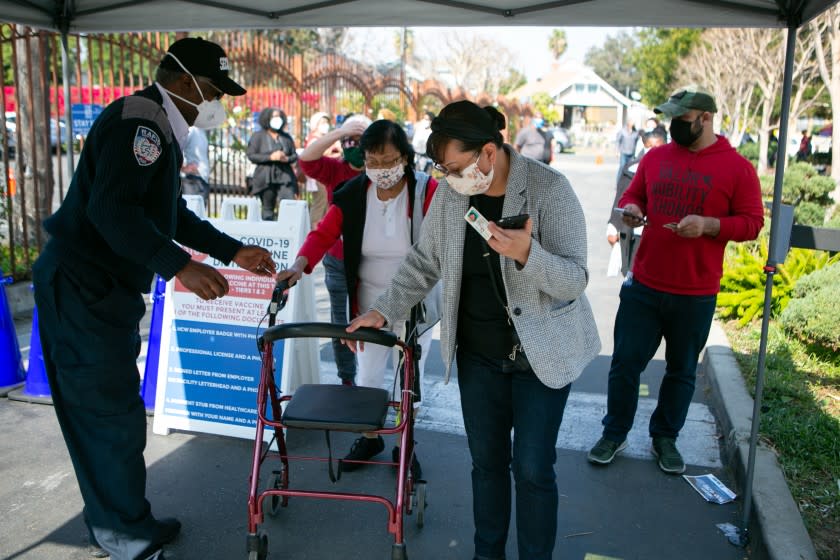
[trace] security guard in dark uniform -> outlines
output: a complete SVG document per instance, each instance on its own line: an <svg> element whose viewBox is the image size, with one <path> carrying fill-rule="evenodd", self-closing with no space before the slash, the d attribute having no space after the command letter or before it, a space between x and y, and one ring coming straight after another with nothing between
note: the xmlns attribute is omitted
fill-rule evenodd
<svg viewBox="0 0 840 560"><path fill-rule="evenodd" d="M94 545L101 547L99 556L110 555L113 560L162 559L162 545L174 539L181 527L176 519L156 519L145 496L146 470L143 456L146 440L146 416L139 390L139 375L136 362L140 350L139 322L146 309L142 293L149 291L154 273L179 282L205 300L221 297L229 291L226 280L216 269L193 260L179 243L261 275L273 275L276 267L268 251L256 246L244 246L191 213L180 195L181 147L190 125L211 128L224 120L224 109L219 100L223 93L242 95L246 91L228 77L229 63L222 47L195 37L175 41L158 67L155 85L111 103L93 123L68 192L59 210L43 223L51 238L33 269L35 297L39 313L41 342L55 409L85 504L84 515Z"/></svg>

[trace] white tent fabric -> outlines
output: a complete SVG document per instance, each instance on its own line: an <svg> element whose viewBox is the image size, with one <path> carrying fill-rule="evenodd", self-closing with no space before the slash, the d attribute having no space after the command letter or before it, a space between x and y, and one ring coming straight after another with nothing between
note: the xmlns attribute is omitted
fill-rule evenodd
<svg viewBox="0 0 840 560"><path fill-rule="evenodd" d="M559 26L766 27L797 27L823 11L838 0L486 0L328 0L324 1L236 0L138 0L134 1L82 0L0 0L0 20L68 32L181 31L241 28L357 26Z"/></svg>

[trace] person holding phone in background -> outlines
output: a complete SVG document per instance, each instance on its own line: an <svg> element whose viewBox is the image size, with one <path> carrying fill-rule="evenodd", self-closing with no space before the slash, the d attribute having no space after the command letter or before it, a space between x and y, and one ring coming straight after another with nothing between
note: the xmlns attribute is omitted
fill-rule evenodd
<svg viewBox="0 0 840 560"><path fill-rule="evenodd" d="M441 346L447 381L453 360L457 360L460 397L471 456L476 560L504 559L512 503L510 472L512 467L516 490L516 523L520 559L550 560L555 545L558 495L554 469L556 440L571 384L601 349L592 310L583 292L588 282L586 228L582 208L566 178L557 171L519 154L502 140L506 118L493 107L482 108L469 101L459 101L446 106L432 122L427 152L445 178L430 207L419 242L409 252L387 289L368 312L351 322L349 333L360 327L390 327L442 279ZM490 221L488 242L478 233L466 216L472 207ZM496 222L503 216L511 216L530 213L522 229L501 229Z"/></svg>
<svg viewBox="0 0 840 560"><path fill-rule="evenodd" d="M607 466L626 445L626 437L632 427L638 402L640 376L664 339L666 344L666 371L649 425L653 453L661 470L670 474L684 473L686 466L675 444L694 394L697 363L709 333L719 290L725 246L730 241L754 240L762 229L764 212L759 181L754 167L712 128L717 106L714 96L694 84L675 91L667 102L653 110L671 118L670 135L673 141L651 151L642 158L628 189L618 200L624 223L631 228L645 225L632 268L622 286L614 330L614 350L609 374L607 412L603 420L603 435L587 455L590 462Z"/></svg>

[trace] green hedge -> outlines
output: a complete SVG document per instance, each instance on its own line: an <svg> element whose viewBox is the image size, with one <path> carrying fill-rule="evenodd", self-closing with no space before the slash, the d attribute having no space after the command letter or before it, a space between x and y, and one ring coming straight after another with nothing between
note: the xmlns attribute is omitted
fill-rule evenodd
<svg viewBox="0 0 840 560"><path fill-rule="evenodd" d="M840 262L816 271L804 277L798 282L794 291L794 296L781 314L780 321L785 329L805 343L821 347L832 352L840 351L840 279Z"/></svg>
<svg viewBox="0 0 840 560"><path fill-rule="evenodd" d="M717 299L718 314L721 318L738 319L739 325L743 326L754 319L761 318L763 314L764 294L766 278L763 268L767 261L767 226L756 241L741 243L730 243L726 249L723 275L721 279L721 290ZM800 279L813 271L821 269L830 264L840 261L840 254L830 257L827 252L793 248L789 253L784 263L779 265L773 279L773 295L771 305L771 316L778 316L787 306L793 295L795 287Z"/></svg>

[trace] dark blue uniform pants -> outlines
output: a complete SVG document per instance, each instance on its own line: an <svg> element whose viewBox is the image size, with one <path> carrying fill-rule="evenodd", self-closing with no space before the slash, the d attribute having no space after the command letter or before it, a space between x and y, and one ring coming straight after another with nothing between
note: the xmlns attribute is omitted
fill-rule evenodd
<svg viewBox="0 0 840 560"><path fill-rule="evenodd" d="M150 546L155 522L145 495L146 472L143 453L146 442L146 420L144 404L139 394L139 375L136 364L140 346L138 323L146 309L141 294L129 290L112 281L107 275L60 264L55 251L49 247L34 265L33 274L44 360L56 414L70 455L85 506L84 516L89 528L102 547L109 551L113 560L132 560Z"/></svg>

